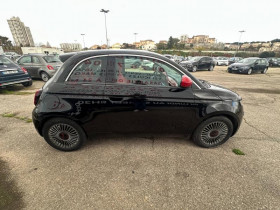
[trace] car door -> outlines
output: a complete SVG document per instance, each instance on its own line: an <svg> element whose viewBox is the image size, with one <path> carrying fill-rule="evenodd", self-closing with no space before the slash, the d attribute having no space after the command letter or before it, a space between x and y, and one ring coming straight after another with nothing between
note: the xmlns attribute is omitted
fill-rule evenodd
<svg viewBox="0 0 280 210"><path fill-rule="evenodd" d="M42 64L40 60L37 56L32 56L32 65L30 69L30 70L35 77L40 77L39 71L41 68Z"/></svg>
<svg viewBox="0 0 280 210"><path fill-rule="evenodd" d="M261 59L257 59L255 62L254 68L253 68L255 72L260 71L261 71L262 68Z"/></svg>
<svg viewBox="0 0 280 210"><path fill-rule="evenodd" d="M85 58L75 65L75 66L69 75L68 75L64 84L54 83L58 86L50 87L51 91L55 91L59 90L59 97L56 101L60 103L54 103L55 111L57 104L61 104L67 106L66 104L71 104L72 107L69 110L67 114L72 117L82 122L85 129L89 135L97 129L100 128L100 130L107 127L104 121L104 116L103 114L107 112L106 104L103 99L104 90L105 84L105 74L107 62L107 56L94 56Z"/></svg>
<svg viewBox="0 0 280 210"><path fill-rule="evenodd" d="M205 57L204 57L200 59L198 63L198 69L206 69L206 64L207 62Z"/></svg>
<svg viewBox="0 0 280 210"><path fill-rule="evenodd" d="M22 67L24 67L28 72L31 77L34 77L32 70L32 63L31 56L27 55L25 56L24 56L18 60L18 64Z"/></svg>
<svg viewBox="0 0 280 210"><path fill-rule="evenodd" d="M113 132L126 132L131 133L139 131L146 133L153 132L166 133L179 132L177 131L186 132L192 127L192 120L196 110L193 106L194 98L192 88L181 88L180 83L183 73L165 61L151 57L144 56L118 55L110 55L108 61L106 79L106 84L104 92L104 98L109 108L107 124ZM125 64L127 59L133 59L143 61L139 67L127 68ZM154 64L150 70L141 65L148 61Z"/></svg>

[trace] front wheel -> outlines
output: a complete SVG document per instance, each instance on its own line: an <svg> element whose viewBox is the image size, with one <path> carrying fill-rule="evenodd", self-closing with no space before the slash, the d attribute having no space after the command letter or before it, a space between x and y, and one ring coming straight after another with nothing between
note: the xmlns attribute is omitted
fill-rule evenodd
<svg viewBox="0 0 280 210"><path fill-rule="evenodd" d="M247 73L249 76L252 72L252 68L250 68L247 72Z"/></svg>
<svg viewBox="0 0 280 210"><path fill-rule="evenodd" d="M266 73L268 69L269 68L265 68L261 73L266 74Z"/></svg>
<svg viewBox="0 0 280 210"><path fill-rule="evenodd" d="M71 151L79 149L84 143L86 140L86 135L82 128L75 122L66 118L54 118L49 120L44 124L42 131L43 135L43 136L47 143L51 146L59 150L64 151Z"/></svg>
<svg viewBox="0 0 280 210"><path fill-rule="evenodd" d="M222 116L217 116L219 117L212 117L201 123L195 131L193 135L193 139L194 143L202 147L208 148L213 147L220 145L224 143L229 139L232 134L233 130L233 125L231 121L227 118Z"/></svg>
<svg viewBox="0 0 280 210"><path fill-rule="evenodd" d="M197 67L195 66L193 66L192 72L196 72L197 71Z"/></svg>

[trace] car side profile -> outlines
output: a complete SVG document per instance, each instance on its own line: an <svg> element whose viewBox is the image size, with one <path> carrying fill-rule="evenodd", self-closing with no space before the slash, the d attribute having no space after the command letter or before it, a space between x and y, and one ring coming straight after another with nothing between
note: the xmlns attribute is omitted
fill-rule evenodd
<svg viewBox="0 0 280 210"><path fill-rule="evenodd" d="M223 65L228 66L229 65L229 61L228 58L224 57L217 57L215 60L217 66L222 66Z"/></svg>
<svg viewBox="0 0 280 210"><path fill-rule="evenodd" d="M39 134L44 137L47 143L58 150L69 151L78 149L83 145L87 138L92 138L93 134L106 132L117 133L129 133L134 135L156 133L164 134L181 133L187 135L198 145L204 147L214 147L224 143L237 132L243 117L243 109L240 96L233 92L220 86L214 85L196 78L181 66L162 55L150 52L138 50L92 50L63 56L64 64L52 78L46 83L42 89L37 91L34 98L35 107L32 116L34 125ZM126 60L133 64L133 60L142 62L139 66L126 65Z"/></svg>
<svg viewBox="0 0 280 210"><path fill-rule="evenodd" d="M26 69L22 68L5 56L4 55L0 55L0 88L5 86L17 84L21 84L26 87L31 86L32 84L32 80Z"/></svg>
<svg viewBox="0 0 280 210"><path fill-rule="evenodd" d="M17 62L20 66L25 68L28 72L32 78L40 78L45 82L49 80L61 66L63 64L62 63L57 56L53 55L39 54L26 54L28 55L24 55L17 60Z"/></svg>
<svg viewBox="0 0 280 210"><path fill-rule="evenodd" d="M213 70L215 66L215 62L212 57L204 56L198 56L196 57L192 57L190 60L184 61L181 62L180 65L188 70L188 71L195 72L198 70L204 70L208 69L209 71L213 71Z"/></svg>
<svg viewBox="0 0 280 210"><path fill-rule="evenodd" d="M243 59L240 61L229 66L228 68L228 72L231 73L240 73L247 74L249 75L253 73L260 72L264 74L267 72L269 64L268 63L266 59L262 58L250 57L252 58L247 58Z"/></svg>

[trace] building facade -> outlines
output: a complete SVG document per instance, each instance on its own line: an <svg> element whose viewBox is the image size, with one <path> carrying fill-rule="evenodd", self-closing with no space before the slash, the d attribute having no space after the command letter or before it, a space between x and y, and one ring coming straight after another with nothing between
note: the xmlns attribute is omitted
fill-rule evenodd
<svg viewBox="0 0 280 210"><path fill-rule="evenodd" d="M34 45L34 41L29 27L26 27L23 22L22 23L19 17L13 17L7 20L7 21L9 25L11 32L13 36L14 41L17 47L18 46L29 46L33 47Z"/></svg>
<svg viewBox="0 0 280 210"><path fill-rule="evenodd" d="M145 50L152 50L156 48L156 45L154 41L150 40L141 40L140 43L140 49Z"/></svg>
<svg viewBox="0 0 280 210"><path fill-rule="evenodd" d="M207 35L198 35L196 36L191 37L193 38L188 38L187 41L187 43L192 44L200 44L198 43L203 44L201 43L206 44L212 44L216 42L216 39L214 38L209 38L209 36Z"/></svg>
<svg viewBox="0 0 280 210"><path fill-rule="evenodd" d="M82 49L82 47L80 43L61 43L60 46L63 50L63 51L68 52L77 51L81 51Z"/></svg>

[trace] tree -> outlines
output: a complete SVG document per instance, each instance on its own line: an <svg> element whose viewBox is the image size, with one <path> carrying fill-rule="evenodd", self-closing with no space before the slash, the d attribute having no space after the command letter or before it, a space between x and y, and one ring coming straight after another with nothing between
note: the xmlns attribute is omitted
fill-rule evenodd
<svg viewBox="0 0 280 210"><path fill-rule="evenodd" d="M8 37L0 36L0 45L7 48L13 47L12 43L9 39Z"/></svg>
<svg viewBox="0 0 280 210"><path fill-rule="evenodd" d="M177 38L173 38L173 48L179 48L179 44L180 40Z"/></svg>
<svg viewBox="0 0 280 210"><path fill-rule="evenodd" d="M163 43L158 43L157 45L157 49L160 50L166 49L167 47L167 45Z"/></svg>
<svg viewBox="0 0 280 210"><path fill-rule="evenodd" d="M173 37L171 36L170 35L167 45L167 49L172 49L174 45Z"/></svg>
<svg viewBox="0 0 280 210"><path fill-rule="evenodd" d="M271 41L271 43L278 42L280 42L280 39L275 39Z"/></svg>
<svg viewBox="0 0 280 210"><path fill-rule="evenodd" d="M266 51L262 52L259 56L261 58L275 57L275 52L271 52Z"/></svg>

